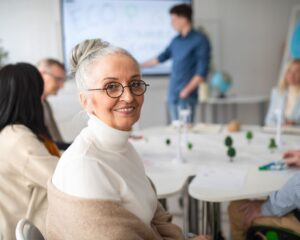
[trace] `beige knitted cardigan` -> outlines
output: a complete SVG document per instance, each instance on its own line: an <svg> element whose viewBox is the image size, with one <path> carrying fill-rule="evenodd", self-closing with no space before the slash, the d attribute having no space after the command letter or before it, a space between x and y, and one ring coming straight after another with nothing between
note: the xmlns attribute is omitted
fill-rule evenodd
<svg viewBox="0 0 300 240"><path fill-rule="evenodd" d="M163 209L158 201L156 212L149 227L136 216L127 210L118 203L110 200L100 200L86 199L68 195L60 191L49 181L48 184L48 208L46 228L47 236L47 240L94 240L98 239L105 240L163 240L180 240L184 239L181 229L177 226L171 223L172 216Z"/></svg>

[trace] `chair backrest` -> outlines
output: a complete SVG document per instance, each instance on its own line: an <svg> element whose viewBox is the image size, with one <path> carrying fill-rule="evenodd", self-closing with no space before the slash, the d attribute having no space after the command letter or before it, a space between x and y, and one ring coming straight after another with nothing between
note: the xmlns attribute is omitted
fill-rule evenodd
<svg viewBox="0 0 300 240"><path fill-rule="evenodd" d="M18 223L16 227L16 231L15 232L16 236L16 240L45 240L45 239L41 233L35 225L28 220L26 219L21 219Z"/></svg>

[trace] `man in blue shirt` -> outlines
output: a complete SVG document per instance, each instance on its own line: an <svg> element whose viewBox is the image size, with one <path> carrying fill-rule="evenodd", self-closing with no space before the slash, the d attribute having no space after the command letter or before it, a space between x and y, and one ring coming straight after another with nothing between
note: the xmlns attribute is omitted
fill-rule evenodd
<svg viewBox="0 0 300 240"><path fill-rule="evenodd" d="M167 101L171 120L178 120L178 108L186 108L190 107L191 111L191 121L193 122L196 107L198 99L198 87L201 82L204 82L209 70L210 54L210 45L208 40L205 35L196 31L192 27L192 10L190 5L184 4L173 6L170 10L172 26L179 34L173 39L168 47L160 54L157 57L146 62L141 65L143 67L150 67L163 62L169 59L173 60L170 83L169 85Z"/></svg>
<svg viewBox="0 0 300 240"><path fill-rule="evenodd" d="M257 201L244 200L232 202L229 207L229 213L233 240L240 240L245 239L247 230L252 224L257 225L261 225L280 228L284 228L294 232L300 235L300 173L296 173L279 191L274 192L269 195L266 201L255 200ZM287 151L283 156L286 164L290 166L300 167L300 150Z"/></svg>

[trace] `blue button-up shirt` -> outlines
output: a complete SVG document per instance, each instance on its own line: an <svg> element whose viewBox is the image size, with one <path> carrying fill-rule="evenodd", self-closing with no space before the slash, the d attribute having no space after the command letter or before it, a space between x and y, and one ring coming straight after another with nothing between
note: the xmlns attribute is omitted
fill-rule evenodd
<svg viewBox="0 0 300 240"><path fill-rule="evenodd" d="M296 173L279 191L274 192L270 194L267 201L262 205L262 209L261 209L263 217L264 216L282 216L286 214L291 212L296 209L300 210L300 173Z"/></svg>
<svg viewBox="0 0 300 240"><path fill-rule="evenodd" d="M206 78L209 69L210 55L210 45L208 40L205 35L201 33L194 30L192 30L184 37L181 35L176 36L171 42L170 44L157 58L159 62L163 62L171 58L173 59L172 67L171 76L168 93L168 102L172 103L176 103L180 99L179 95L181 90L186 86L195 75L199 75L204 78ZM196 89L190 93L189 97L196 99L198 98L198 89Z"/></svg>

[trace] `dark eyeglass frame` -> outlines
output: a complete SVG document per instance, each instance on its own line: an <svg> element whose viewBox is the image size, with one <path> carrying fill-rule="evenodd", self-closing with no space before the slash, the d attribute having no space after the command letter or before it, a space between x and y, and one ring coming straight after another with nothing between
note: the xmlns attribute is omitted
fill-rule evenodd
<svg viewBox="0 0 300 240"><path fill-rule="evenodd" d="M124 92L124 90L127 86L128 87L131 93L135 96L139 96L143 95L146 91L148 89L146 88L150 86L150 85L146 83L142 80L134 80L130 82L129 85L125 86L124 87L121 83L117 82L111 82L107 84L109 84L114 83L112 84L117 84L122 87L122 91L121 91L119 96L110 96L108 92L108 87L100 88L91 89L87 89L87 91L92 91L105 90L107 95L112 98L117 98L121 97ZM135 83L138 82L144 84L145 88L144 92L143 92L140 94L138 94L134 93L132 89L131 90L132 85L131 84Z"/></svg>

